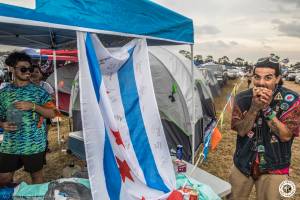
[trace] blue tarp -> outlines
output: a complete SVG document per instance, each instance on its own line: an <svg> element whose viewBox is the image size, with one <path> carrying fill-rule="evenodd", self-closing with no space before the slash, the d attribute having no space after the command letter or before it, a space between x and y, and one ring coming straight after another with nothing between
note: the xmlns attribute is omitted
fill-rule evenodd
<svg viewBox="0 0 300 200"><path fill-rule="evenodd" d="M32 9L26 8L0 3L0 43L4 44L33 47L51 48L69 44L76 41L76 34L74 30L78 30L110 35L109 39L116 41L120 36L137 37L145 37L151 42L156 41L156 44L166 44L166 42L183 43L193 43L193 24L192 20L152 2L147 0L51 0L35 0L36 6ZM111 34L116 38L112 39Z"/></svg>

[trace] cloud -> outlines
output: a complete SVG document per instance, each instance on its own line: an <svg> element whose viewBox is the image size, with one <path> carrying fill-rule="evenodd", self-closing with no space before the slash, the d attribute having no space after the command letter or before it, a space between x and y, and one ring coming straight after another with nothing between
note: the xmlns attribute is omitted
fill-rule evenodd
<svg viewBox="0 0 300 200"><path fill-rule="evenodd" d="M300 38L300 23L298 21L286 22L283 21L278 19L275 19L271 21L273 22L272 23L278 26L275 28L285 36L295 37Z"/></svg>
<svg viewBox="0 0 300 200"><path fill-rule="evenodd" d="M277 7L279 12L282 13L287 13L287 14L291 12L291 10L287 9L282 5L278 5Z"/></svg>
<svg viewBox="0 0 300 200"><path fill-rule="evenodd" d="M268 13L273 15L276 14L284 14L285 16L298 15L299 15L299 11L300 5L299 6L297 2L295 5L295 2L289 1L287 2L279 0L271 0L271 5L260 7L260 9L259 10L265 13ZM270 2L270 0L269 0L269 4ZM300 2L300 0L299 0L299 4Z"/></svg>
<svg viewBox="0 0 300 200"><path fill-rule="evenodd" d="M279 24L277 25L284 23L284 22L278 19L273 19L271 22L274 24Z"/></svg>
<svg viewBox="0 0 300 200"><path fill-rule="evenodd" d="M262 7L261 10L268 13L272 14L276 14L293 15L298 15L299 17L300 0L269 0L269 4L270 3L273 4L266 7Z"/></svg>
<svg viewBox="0 0 300 200"><path fill-rule="evenodd" d="M296 4L298 8L299 6L300 8L300 0L273 0L271 1L278 2L285 4L288 3L292 4Z"/></svg>
<svg viewBox="0 0 300 200"><path fill-rule="evenodd" d="M215 35L219 33L221 33L221 32L216 26L210 25L204 25L202 26L195 26L195 28L196 32L202 35Z"/></svg>
<svg viewBox="0 0 300 200"><path fill-rule="evenodd" d="M230 45L235 46L239 44L235 41L230 41Z"/></svg>
<svg viewBox="0 0 300 200"><path fill-rule="evenodd" d="M267 40L265 40L261 42L262 45L264 49L268 50L272 50L273 49L269 44L268 46L269 41Z"/></svg>
<svg viewBox="0 0 300 200"><path fill-rule="evenodd" d="M229 49L239 45L239 43L235 41L226 42L222 40L219 40L215 41L209 41L198 44L204 49L212 50L221 49Z"/></svg>

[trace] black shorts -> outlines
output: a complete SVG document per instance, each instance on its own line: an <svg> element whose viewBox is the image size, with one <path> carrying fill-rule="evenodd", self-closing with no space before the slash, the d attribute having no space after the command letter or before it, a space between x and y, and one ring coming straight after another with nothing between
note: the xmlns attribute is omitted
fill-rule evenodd
<svg viewBox="0 0 300 200"><path fill-rule="evenodd" d="M36 172L42 169L45 161L45 152L29 155L21 155L9 154L1 153L0 151L0 173L14 172L24 166L24 170L27 172L32 173Z"/></svg>

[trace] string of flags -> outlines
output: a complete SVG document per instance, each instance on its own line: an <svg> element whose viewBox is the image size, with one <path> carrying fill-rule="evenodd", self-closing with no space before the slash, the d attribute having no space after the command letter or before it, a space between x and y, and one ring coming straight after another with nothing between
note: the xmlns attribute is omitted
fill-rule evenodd
<svg viewBox="0 0 300 200"><path fill-rule="evenodd" d="M218 144L221 140L222 139L222 135L220 131L217 126L220 122L221 131L222 129L224 120L224 116L228 106L229 106L232 110L234 97L235 97L239 88L245 79L242 77L239 83L236 83L233 88L221 113L217 121L212 123L211 124L207 129L204 135L205 135L204 141L204 145L203 149L198 158L194 166L189 175L190 176L192 175L197 166L203 162L207 157L209 150L209 146L213 150L215 150Z"/></svg>
<svg viewBox="0 0 300 200"><path fill-rule="evenodd" d="M220 125L222 131L223 125L225 112L226 112L229 107L231 111L232 107L233 108L234 97L236 96L238 90L244 79L242 76L240 83L236 83L233 88L228 98L227 97L227 101L219 117ZM217 124L218 126L218 123Z"/></svg>

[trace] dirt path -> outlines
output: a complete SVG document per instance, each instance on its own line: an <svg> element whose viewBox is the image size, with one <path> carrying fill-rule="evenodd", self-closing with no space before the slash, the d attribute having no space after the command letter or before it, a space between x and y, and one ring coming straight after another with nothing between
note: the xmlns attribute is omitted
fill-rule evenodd
<svg viewBox="0 0 300 200"><path fill-rule="evenodd" d="M284 86L294 91L296 91L299 95L300 93L300 84L296 84L292 81L285 81L284 84Z"/></svg>
<svg viewBox="0 0 300 200"><path fill-rule="evenodd" d="M231 112L229 108L225 114L223 128L221 131L223 138L215 152L210 152L207 161L199 167L225 180L228 180L230 169L233 163L232 158L235 149L236 141L236 133L230 129ZM292 161L290 173L290 179L296 184L297 188L296 194L293 199L300 199L300 146L300 139L299 137L294 140L292 151ZM231 81L222 91L221 96L215 100L216 108L218 116L226 103L226 98L232 89L235 82ZM294 84L294 82L285 81L284 86L297 92L300 94L300 85ZM250 199L255 199L255 192L253 188ZM239 91L246 89L246 83L243 83Z"/></svg>

